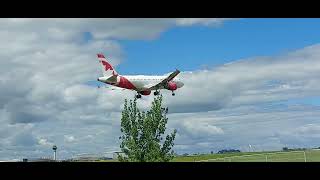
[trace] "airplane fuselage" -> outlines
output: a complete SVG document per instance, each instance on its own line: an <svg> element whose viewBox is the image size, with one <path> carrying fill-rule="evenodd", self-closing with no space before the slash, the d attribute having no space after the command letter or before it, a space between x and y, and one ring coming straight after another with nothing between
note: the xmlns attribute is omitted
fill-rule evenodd
<svg viewBox="0 0 320 180"><path fill-rule="evenodd" d="M135 90L139 92L141 91L145 91L149 88L148 85L155 84L157 84L164 80L167 76L157 76L137 75L119 75L115 78L101 77L98 78L98 81L103 82L107 84L127 89ZM172 91L182 87L184 85L180 80L179 78L174 78L171 82L177 85L176 89L173 87ZM162 86L157 89L167 89L171 90L170 87L169 87Z"/></svg>

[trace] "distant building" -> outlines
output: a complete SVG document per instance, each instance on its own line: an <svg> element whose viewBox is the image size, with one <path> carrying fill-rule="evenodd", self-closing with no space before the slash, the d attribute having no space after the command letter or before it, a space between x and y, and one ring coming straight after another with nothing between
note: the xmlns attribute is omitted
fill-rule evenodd
<svg viewBox="0 0 320 180"><path fill-rule="evenodd" d="M119 155L126 156L125 153L124 153L120 151L116 151L118 152L113 152L113 159L117 160Z"/></svg>
<svg viewBox="0 0 320 180"><path fill-rule="evenodd" d="M23 162L54 162L54 160L52 158L48 157L43 157L39 158L27 158L29 159L25 158L24 157Z"/></svg>

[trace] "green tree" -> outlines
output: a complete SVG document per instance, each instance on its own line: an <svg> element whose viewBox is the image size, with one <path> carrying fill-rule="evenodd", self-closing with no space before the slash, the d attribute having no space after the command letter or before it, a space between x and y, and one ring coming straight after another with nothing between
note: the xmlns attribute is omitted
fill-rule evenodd
<svg viewBox="0 0 320 180"><path fill-rule="evenodd" d="M172 149L174 142L175 136L177 131L175 129L173 133L167 135L164 141L162 137L165 132L168 119L166 115L168 112L168 108L162 108L162 95L155 97L150 110L146 112L140 111L137 105L137 99L130 100L129 104L126 99L122 113L121 124L121 131L122 135L118 138L122 141L120 147L124 155L119 154L118 161L145 162L166 162L171 160L174 156L174 152Z"/></svg>

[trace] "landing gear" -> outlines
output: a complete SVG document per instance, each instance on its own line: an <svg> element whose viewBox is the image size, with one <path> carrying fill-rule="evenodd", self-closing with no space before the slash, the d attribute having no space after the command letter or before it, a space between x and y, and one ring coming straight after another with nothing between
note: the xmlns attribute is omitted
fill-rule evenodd
<svg viewBox="0 0 320 180"><path fill-rule="evenodd" d="M160 91L155 91L154 94L156 96L160 94Z"/></svg>
<svg viewBox="0 0 320 180"><path fill-rule="evenodd" d="M172 90L172 96L175 96L175 94Z"/></svg>
<svg viewBox="0 0 320 180"><path fill-rule="evenodd" d="M142 97L141 94L137 94L136 97L138 99Z"/></svg>

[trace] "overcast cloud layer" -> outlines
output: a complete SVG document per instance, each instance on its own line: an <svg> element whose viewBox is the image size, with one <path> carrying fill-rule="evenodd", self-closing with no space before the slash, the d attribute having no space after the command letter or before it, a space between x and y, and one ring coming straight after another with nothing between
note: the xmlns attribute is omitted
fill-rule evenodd
<svg viewBox="0 0 320 180"><path fill-rule="evenodd" d="M117 40L122 39L134 40L159 38L161 33L173 27L199 25L215 27L220 26L228 19L0 19L0 26L0 60L0 124L0 159L8 159L30 157L50 156L52 144L58 144L59 157L69 157L81 153L102 153L119 149L119 138L120 112L125 98L132 98L135 93L126 91L115 91L111 93L106 89L99 89L86 85L87 81L95 80L100 74L96 55L97 51L107 52L112 65L119 65L125 54ZM280 102L285 100L318 96L320 91L320 45L316 44L290 53L265 57L256 57L240 60L211 69L183 72L179 75L186 85L177 91L175 97L171 97L170 92L164 91L165 105L169 107L169 131L176 127L178 131L175 150L179 153L188 152L205 152L214 151L224 148L239 148L246 151L249 143L257 150L279 149L285 146L315 146L320 135L320 124L316 119L320 112L318 107L302 105L288 105ZM142 98L139 104L142 109L148 108L154 96L150 96ZM90 36L89 41L84 36Z"/></svg>

